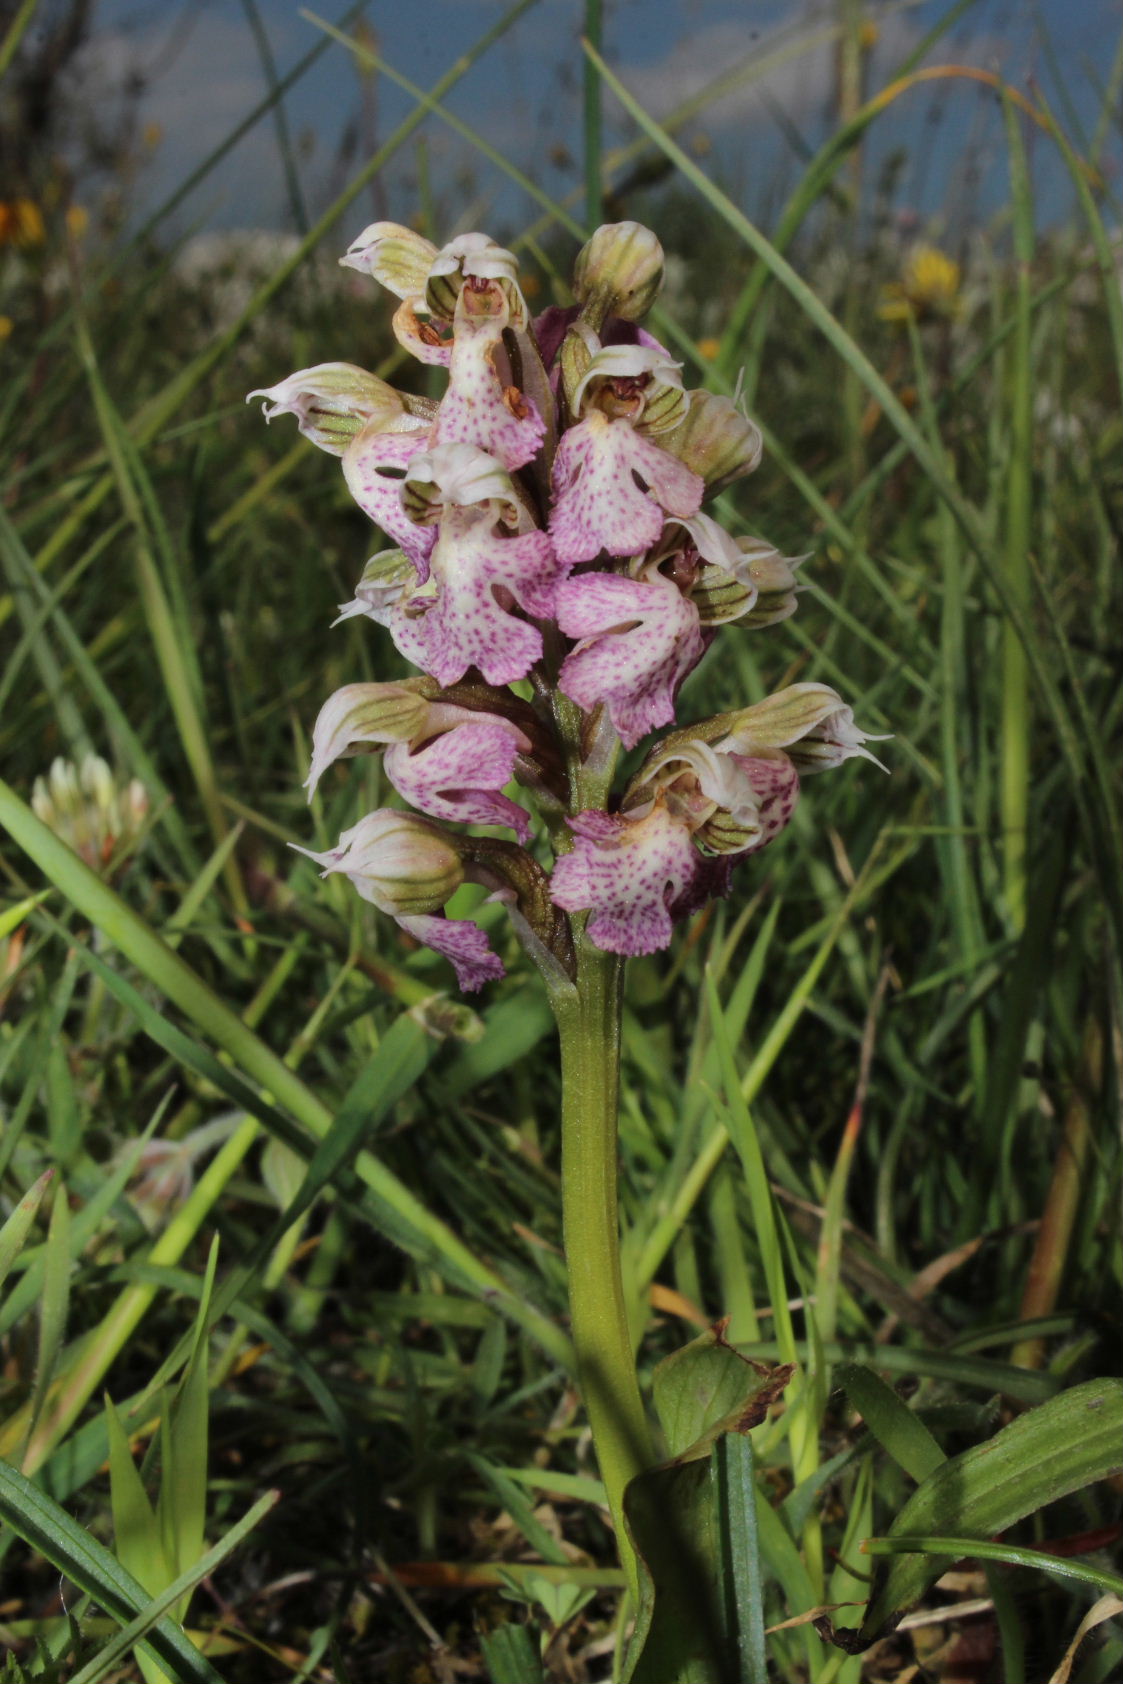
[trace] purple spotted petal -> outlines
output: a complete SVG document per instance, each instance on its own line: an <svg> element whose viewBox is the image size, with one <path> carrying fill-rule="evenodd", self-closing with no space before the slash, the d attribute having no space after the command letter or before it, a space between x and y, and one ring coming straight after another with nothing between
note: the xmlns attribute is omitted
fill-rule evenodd
<svg viewBox="0 0 1123 1684"><path fill-rule="evenodd" d="M467 920L450 920L439 916L425 915L398 918L399 925L416 939L449 959L454 967L459 988L465 992L478 991L486 982L499 979L506 973L500 958L491 951L486 935L474 922Z"/></svg>
<svg viewBox="0 0 1123 1684"><path fill-rule="evenodd" d="M416 525L402 507L402 490L405 468L429 443L429 428L424 426L416 430L392 433L366 427L359 433L343 455L342 464L348 488L360 507L403 550L417 568L419 583L427 579L429 557L436 541L436 528Z"/></svg>
<svg viewBox="0 0 1123 1684"><path fill-rule="evenodd" d="M462 508L446 505L431 559L431 580L436 594L415 596L394 610L390 626L399 651L446 686L456 682L474 665L489 684L504 685L525 677L542 653L542 637L538 628L514 617L510 610L515 604L537 619L553 616L556 565L548 535L537 530L512 538L494 533L492 515L487 506Z"/></svg>
<svg viewBox="0 0 1123 1684"><path fill-rule="evenodd" d="M386 749L383 762L389 779L405 800L420 811L434 817L466 823L507 826L515 830L521 842L527 841L530 827L526 810L500 792L511 780L522 734L505 722L460 723L411 754L408 743L396 743Z"/></svg>
<svg viewBox="0 0 1123 1684"><path fill-rule="evenodd" d="M662 532L665 513L686 520L699 510L705 482L670 455L634 430L626 419L611 419L595 410L564 434L555 457L550 531L559 561L568 566L593 559L603 550L614 556L638 555L656 544Z"/></svg>
<svg viewBox="0 0 1123 1684"><path fill-rule="evenodd" d="M676 689L705 652L697 610L672 582L656 573L647 581L593 572L560 583L556 591L556 617L564 634L584 640L565 658L559 678L560 690L587 710L605 701L615 728L626 747L632 747L648 732L673 721Z"/></svg>
<svg viewBox="0 0 1123 1684"><path fill-rule="evenodd" d="M586 810L568 822L577 838L572 852L558 859L551 880L551 896L556 905L571 912L589 909L588 935L604 951L633 955L650 953L668 946L672 933L672 904L687 904L690 890L703 863L684 825L670 815L660 801L641 819Z"/></svg>
<svg viewBox="0 0 1123 1684"><path fill-rule="evenodd" d="M710 856L697 855L697 870L692 882L669 904L670 917L676 923L693 916L712 898L727 898L731 890L733 865L740 856Z"/></svg>
<svg viewBox="0 0 1123 1684"><path fill-rule="evenodd" d="M513 472L535 457L547 427L536 407L513 386L505 386L495 363L502 350L503 316L470 317L458 312L448 388L440 405L434 435L436 443L469 443L484 450Z"/></svg>
<svg viewBox="0 0 1123 1684"><path fill-rule="evenodd" d="M772 841L787 825L798 802L800 791L799 772L786 754L766 758L752 757L731 753L720 757L736 766L737 779L756 807L755 820L760 826L760 835L743 853L755 853ZM734 807L734 817L739 816Z"/></svg>

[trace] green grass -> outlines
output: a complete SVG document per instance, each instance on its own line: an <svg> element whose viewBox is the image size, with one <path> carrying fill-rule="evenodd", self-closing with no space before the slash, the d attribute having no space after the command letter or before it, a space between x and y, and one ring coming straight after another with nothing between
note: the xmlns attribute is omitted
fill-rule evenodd
<svg viewBox="0 0 1123 1684"><path fill-rule="evenodd" d="M107 1677L146 1630L163 1673L174 1678L444 1679L452 1657L486 1658L494 1679L574 1676L607 1677L621 1581L572 1380L560 1238L557 1051L545 998L494 909L485 915L512 973L469 1007L443 1007L444 967L285 845L321 846L378 800L377 773L352 761L303 802L308 733L320 700L337 684L401 670L387 639L362 622L326 629L369 553L369 530L330 461L242 409L242 393L313 361L346 358L405 381L383 314L350 292L289 287L315 250L334 258L362 219L357 195L467 67L456 65L228 324L168 266L143 276L111 251L85 255L80 300L47 313L33 254L8 263L4 283L42 332L8 340L0 539L5 647L0 935L0 1366L2 1633L28 1677ZM630 148L601 152L598 136L619 89L587 55L585 206L617 194L638 160L672 172L621 207L659 230L682 276L658 321L695 383L730 391L742 366L769 445L760 471L722 498L721 517L806 558L800 613L770 634L730 632L685 691L687 718L743 704L796 677L835 683L882 744L889 777L860 762L809 785L791 828L667 954L628 967L621 1125L623 1275L642 1374L724 1314L749 1355L800 1364L786 1407L755 1428L738 1536L763 1568L744 1652L759 1675L760 1632L835 1601L839 1626L859 1624L872 1558L920 1479L1027 1409L1120 1369L1121 597L1123 318L1103 195L1042 105L1035 142L1072 173L1079 221L1042 235L1017 106L1006 103L1013 227L975 230L955 311L881 320L882 287L900 279L901 247L882 230L858 238L843 198L847 162L893 103L851 109L768 232L642 112ZM988 1570L1009 1684L1055 1667L1118 1551L1118 1494L1103 1483L1048 1501L1041 1483ZM209 1438L195 1430L192 1502L205 1483L208 1592L187 1560L156 1605L113 1557L109 1463L128 1435L145 1489L172 1518L187 1452L164 1454L203 1314L209 1371ZM149 792L144 838L112 875L82 864L26 805L53 758L95 749ZM580 195L527 228L499 228L548 302L574 252ZM864 1666L799 1623L764 1637L775 1678L854 1684ZM1117 1620L1087 1640L1073 1678L1106 1678L1123 1651ZM1041 1551L1082 1536L1081 1578L1038 1570ZM193 1663L167 1614L193 1588L188 1630L214 1648ZM879 1677L903 1673L915 1654L904 1632L878 1654ZM952 1524L909 1544L946 1553ZM157 1141L180 1168L161 1190Z"/></svg>

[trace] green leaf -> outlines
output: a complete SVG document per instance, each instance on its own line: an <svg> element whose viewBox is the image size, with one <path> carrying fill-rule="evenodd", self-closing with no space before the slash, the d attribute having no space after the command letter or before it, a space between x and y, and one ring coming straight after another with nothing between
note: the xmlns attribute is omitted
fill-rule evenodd
<svg viewBox="0 0 1123 1684"><path fill-rule="evenodd" d="M220 1542L193 1564L190 1570L180 1575L162 1594L147 1605L143 1612L127 1625L103 1648L95 1659L71 1680L71 1684L95 1684L148 1634L153 1625L181 1600L186 1600L193 1588L212 1573L277 1502L280 1494L271 1491L266 1493L224 1536ZM179 1670L175 1676L182 1681L188 1676Z"/></svg>
<svg viewBox="0 0 1123 1684"><path fill-rule="evenodd" d="M493 1684L541 1684L543 1676L540 1659L527 1627L508 1622L482 1639L484 1657Z"/></svg>
<svg viewBox="0 0 1123 1684"><path fill-rule="evenodd" d="M655 1407L672 1458L706 1455L712 1438L735 1414L743 1431L742 1417L756 1405L756 1420L763 1419L764 1411L792 1375L790 1366L763 1373L726 1342L720 1331L710 1330L664 1359L654 1369L652 1385Z"/></svg>
<svg viewBox="0 0 1123 1684"><path fill-rule="evenodd" d="M18 1203L0 1230L0 1285L2 1285L14 1261L20 1252L45 1192L56 1172L53 1168L48 1168L38 1179Z"/></svg>
<svg viewBox="0 0 1123 1684"><path fill-rule="evenodd" d="M622 1671L622 1684L767 1684L764 1635L762 1550L751 1441L746 1434L722 1433L706 1459L681 1460L646 1472L629 1483L624 1508L641 1567L641 1595L636 1627Z"/></svg>
<svg viewBox="0 0 1123 1684"><path fill-rule="evenodd" d="M629 1484L625 1497L625 1514L640 1566L640 1601L635 1630L622 1672L623 1684L733 1684L734 1676L723 1665L724 1616L719 1591L720 1544L717 1523L716 1483L712 1460L679 1462L643 1473Z"/></svg>
<svg viewBox="0 0 1123 1684"><path fill-rule="evenodd" d="M945 1455L926 1426L872 1369L847 1363L837 1371L836 1381L845 1391L853 1407L859 1412L870 1431L892 1458L917 1482L922 1482L946 1461Z"/></svg>
<svg viewBox="0 0 1123 1684"><path fill-rule="evenodd" d="M71 1263L69 1231L70 1227L70 1208L66 1190L61 1181L55 1188L45 1254L42 1295L39 1307L39 1328L38 1357L27 1430L29 1438L39 1417L55 1374L67 1319Z"/></svg>
<svg viewBox="0 0 1123 1684"><path fill-rule="evenodd" d="M0 913L0 939L7 937L22 924L29 914L49 896L51 890L43 890L5 908Z"/></svg>
<svg viewBox="0 0 1123 1684"><path fill-rule="evenodd" d="M1123 1593L1123 1578L1104 1570L1046 1552L1008 1544L981 1542L977 1539L957 1537L928 1537L904 1535L866 1539L866 1552L876 1557L910 1554L937 1555L951 1559L966 1557L1035 1569L1113 1593Z"/></svg>
<svg viewBox="0 0 1123 1684"><path fill-rule="evenodd" d="M163 1591L173 1575L169 1573L156 1514L149 1500L134 1461L128 1436L112 1401L106 1397L105 1409L109 1451L110 1489L116 1555L122 1566L151 1594Z"/></svg>
<svg viewBox="0 0 1123 1684"><path fill-rule="evenodd" d="M206 1332L217 1262L218 1237L212 1243L195 1323L192 1349L184 1379L170 1410L166 1412L166 1450L157 1511L168 1568L174 1575L189 1570L203 1553L207 1485L209 1400ZM176 1617L182 1620L186 1614L186 1605L176 1608Z"/></svg>
<svg viewBox="0 0 1123 1684"><path fill-rule="evenodd" d="M125 1623L148 1608L149 1598L141 1584L98 1542L58 1505L9 1465L0 1462L0 1519L115 1618ZM219 1674L166 1617L147 1634L146 1643L177 1679L179 1684L223 1684Z"/></svg>
<svg viewBox="0 0 1123 1684"><path fill-rule="evenodd" d="M754 1473L753 1447L750 1436L730 1433L719 1439L714 1450L717 1461L723 1583L726 1595L726 1617L729 1629L734 1634L742 1684L767 1684L768 1677L763 1608L763 1578Z"/></svg>
<svg viewBox="0 0 1123 1684"><path fill-rule="evenodd" d="M640 1563L640 1608L623 1675L626 1684L766 1684L762 1593L764 1552L758 1520L749 1429L761 1421L792 1378L793 1364L767 1369L742 1357L724 1338L721 1327L712 1329L659 1363L653 1377L654 1401L674 1462L645 1472L628 1485L624 1512Z"/></svg>
<svg viewBox="0 0 1123 1684"><path fill-rule="evenodd" d="M1068 1494L1123 1469L1123 1380L1107 1377L1076 1386L1012 1421L987 1441L942 1464L925 1479L894 1520L886 1541L890 1547L901 1538L955 1538L957 1555L962 1554L971 1539L985 1547L993 1536ZM859 1633L833 1632L828 1621L815 1622L823 1635L856 1653L870 1646L948 1567L955 1556L905 1554L878 1566L866 1615Z"/></svg>

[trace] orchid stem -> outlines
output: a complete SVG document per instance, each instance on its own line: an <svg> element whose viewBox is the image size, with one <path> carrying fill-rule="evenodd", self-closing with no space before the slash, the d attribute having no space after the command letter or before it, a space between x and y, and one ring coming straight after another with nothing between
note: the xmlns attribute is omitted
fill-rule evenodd
<svg viewBox="0 0 1123 1684"><path fill-rule="evenodd" d="M621 1273L617 1183L617 1121L623 960L600 950L583 936L579 937L577 987L553 998L560 1034L562 1077L562 1199L572 1332L578 1376L616 1534L619 1556L634 1597L639 1593L637 1563L624 1522L623 1499L627 1483L655 1461L651 1437L639 1389Z"/></svg>

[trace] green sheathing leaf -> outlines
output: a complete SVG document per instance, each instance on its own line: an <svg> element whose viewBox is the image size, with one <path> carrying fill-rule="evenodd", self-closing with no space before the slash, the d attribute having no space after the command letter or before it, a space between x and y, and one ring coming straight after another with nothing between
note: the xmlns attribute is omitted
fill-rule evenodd
<svg viewBox="0 0 1123 1684"><path fill-rule="evenodd" d="M641 1596L637 1625L624 1670L625 1684L766 1684L763 1605L764 1564L767 1559L753 1471L753 1451L748 1429L760 1422L792 1376L790 1365L762 1374L712 1330L660 1362L653 1377L654 1401L674 1462L645 1472L629 1484L625 1500L627 1523L639 1556Z"/></svg>
<svg viewBox="0 0 1123 1684"><path fill-rule="evenodd" d="M641 1561L641 1602L634 1635L622 1671L623 1684L767 1684L763 1604L765 1549L761 1526L765 1513L775 1518L756 1492L752 1444L748 1434L722 1433L706 1458L678 1462L646 1472L631 1483L626 1496L627 1521Z"/></svg>
<svg viewBox="0 0 1123 1684"><path fill-rule="evenodd" d="M716 1431L730 1423L730 1418L754 1414L754 1400L760 1398L755 1418L760 1419L777 1394L777 1383L782 1387L792 1375L789 1367L762 1374L717 1332L711 1330L662 1360L652 1376L653 1401L672 1457L697 1459L706 1452ZM756 1424L750 1418L742 1427Z"/></svg>
<svg viewBox="0 0 1123 1684"><path fill-rule="evenodd" d="M624 1508L641 1567L641 1597L635 1632L622 1675L624 1684L736 1684L736 1675L727 1664L721 1585L716 1471L713 1459L675 1463L641 1475L628 1486Z"/></svg>
<svg viewBox="0 0 1123 1684"><path fill-rule="evenodd" d="M763 1576L758 1519L752 1439L747 1435L732 1433L721 1436L713 1450L717 1465L722 1578L725 1595L725 1613L727 1629L734 1639L739 1669L739 1684L767 1684L768 1676L763 1607Z"/></svg>

